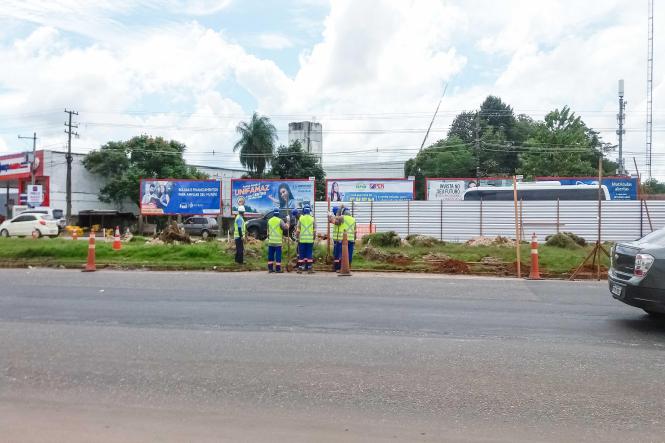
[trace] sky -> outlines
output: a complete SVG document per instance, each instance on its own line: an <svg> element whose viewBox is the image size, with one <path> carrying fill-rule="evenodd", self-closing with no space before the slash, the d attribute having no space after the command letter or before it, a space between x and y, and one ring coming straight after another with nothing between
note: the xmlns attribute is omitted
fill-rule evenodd
<svg viewBox="0 0 665 443"><path fill-rule="evenodd" d="M616 145L617 80L625 79L626 119L625 154L628 171L634 171L633 156L644 173L646 129L647 0L530 1L524 0L298 0L269 2L250 0L90 0L3 0L0 4L0 153L30 150L32 141L17 138L38 133L38 148L65 149L67 139L64 133L65 109L76 111L79 137L73 141L73 151L86 153L112 140L125 140L142 133L179 140L187 145L187 160L198 165L238 167L235 126L256 111L271 118L278 131L279 143L286 144L289 121L315 120L323 124L323 164L358 163L408 159L416 154L446 84L446 93L428 139L429 143L444 137L456 113L477 109L487 95L497 95L519 112L540 120L550 111L567 105L608 142ZM665 180L665 57L665 7L655 8L653 175Z"/></svg>

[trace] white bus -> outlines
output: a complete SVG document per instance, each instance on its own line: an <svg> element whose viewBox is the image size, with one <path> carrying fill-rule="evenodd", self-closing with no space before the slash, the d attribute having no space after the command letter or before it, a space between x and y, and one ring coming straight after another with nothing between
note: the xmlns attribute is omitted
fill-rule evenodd
<svg viewBox="0 0 665 443"><path fill-rule="evenodd" d="M599 188L598 185L562 185L557 182L544 182L542 183L518 183L517 187L518 195L518 200L531 201L552 201L557 200L580 201L598 201ZM463 200L468 201L512 201L514 198L512 186L499 187L486 186L469 188L465 191ZM600 188L600 196L601 200L610 200L609 190L603 184Z"/></svg>

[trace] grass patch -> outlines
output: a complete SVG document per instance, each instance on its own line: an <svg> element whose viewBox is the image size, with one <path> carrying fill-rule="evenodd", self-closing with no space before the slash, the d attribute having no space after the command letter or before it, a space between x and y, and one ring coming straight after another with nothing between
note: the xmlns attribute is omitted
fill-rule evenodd
<svg viewBox="0 0 665 443"><path fill-rule="evenodd" d="M122 251L113 251L111 242L98 241L96 245L96 261L99 267L104 265L158 269L182 269L191 270L216 268L222 270L264 270L266 263L266 244L254 244L246 246L245 267L239 267L234 262L233 249L221 242L214 241L185 245L153 245L138 241L123 243ZM422 257L439 255L472 264L472 272L492 272L493 268L485 263L488 259L510 267L515 261L515 249L511 247L489 246L469 246L457 243L440 243L432 246L392 247L380 247L371 245L388 255L393 254L401 258L393 262L389 259L369 259L361 256L362 245L357 244L352 267L357 270L436 272L436 267ZM29 265L78 267L86 263L89 242L60 239L32 239L10 238L0 240L0 264L19 266ZM539 251L541 272L555 276L569 275L589 253L591 246L566 249L540 244ZM325 258L331 259L323 242L314 252L319 269L329 268ZM524 243L521 247L522 262L527 268L530 261L530 245ZM287 262L287 251L290 250L290 257L295 257L295 245L291 244L289 249L285 243L283 264ZM603 256L602 263L607 268L608 260Z"/></svg>

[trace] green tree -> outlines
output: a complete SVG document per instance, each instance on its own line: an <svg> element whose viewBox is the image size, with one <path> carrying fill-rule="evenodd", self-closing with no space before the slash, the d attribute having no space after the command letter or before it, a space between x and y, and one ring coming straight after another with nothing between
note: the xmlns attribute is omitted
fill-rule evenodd
<svg viewBox="0 0 665 443"><path fill-rule="evenodd" d="M250 122L241 122L236 126L236 131L240 136L239 140L234 144L233 152L240 151L239 155L241 164L249 170L251 176L261 177L268 167L273 156L275 144L277 138L277 130L268 117L264 116L260 116L254 111Z"/></svg>
<svg viewBox="0 0 665 443"><path fill-rule="evenodd" d="M595 176L598 172L598 161L603 152L612 148L608 145L603 143L596 132L586 126L579 116L575 115L567 106L561 110L557 109L547 114L544 121L538 123L530 138L525 143L526 151L520 154L520 161L519 172L531 178L537 176ZM615 162L603 160L604 175L615 174L617 165Z"/></svg>
<svg viewBox="0 0 665 443"><path fill-rule="evenodd" d="M653 178L646 181L642 184L642 191L646 194L665 194L665 183L660 182Z"/></svg>
<svg viewBox="0 0 665 443"><path fill-rule="evenodd" d="M438 142L424 149L413 159L408 160L405 164L405 176L415 176L416 180L416 199L425 199L425 177L475 177L475 157L472 147L454 135Z"/></svg>
<svg viewBox="0 0 665 443"><path fill-rule="evenodd" d="M130 200L139 205L139 184L141 178L168 178L199 179L208 178L205 174L199 172L194 168L186 165L183 156L186 149L185 145L176 141L167 141L160 137L155 138L145 135L134 137L128 141L108 142L98 150L94 150L85 156L83 164L88 171L106 178L106 183L100 190L98 197L100 201L121 206L123 202Z"/></svg>
<svg viewBox="0 0 665 443"><path fill-rule="evenodd" d="M299 178L306 179L310 177L315 177L316 189L315 196L316 200L325 200L326 194L325 173L316 156L303 150L299 141L296 141L289 146L280 146L277 150L271 162L272 166L269 175L272 177L285 179L292 178Z"/></svg>

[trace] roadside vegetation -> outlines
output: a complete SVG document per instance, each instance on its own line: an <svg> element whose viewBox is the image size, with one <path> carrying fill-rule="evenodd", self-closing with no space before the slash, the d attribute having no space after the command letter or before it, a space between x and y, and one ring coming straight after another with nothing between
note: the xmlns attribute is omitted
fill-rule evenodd
<svg viewBox="0 0 665 443"><path fill-rule="evenodd" d="M352 270L427 272L457 274L514 276L516 271L515 252L514 244L511 240L499 237L495 239L478 239L465 243L448 243L439 241L430 237L412 236L402 239L396 233L382 233L366 237L365 241L356 245ZM123 243L121 251L113 251L112 242L96 241L96 263L98 267L165 270L173 269L230 271L243 270L264 270L266 250L264 242L250 240L246 246L245 266L237 266L234 262L234 252L232 243L217 240L187 244L155 244L142 237L134 237L131 241ZM41 266L79 268L86 263L89 242L83 240L10 238L0 240L0 265L10 267ZM571 274L587 255L591 246L571 246L566 241L564 247L541 244L539 248L541 274L547 277L562 278ZM326 241L322 241L315 250L316 268L322 271L328 270ZM524 242L521 246L523 275L528 275L530 258L530 245ZM284 255L295 257L295 244L284 245ZM604 261L602 266L607 267L608 263Z"/></svg>

